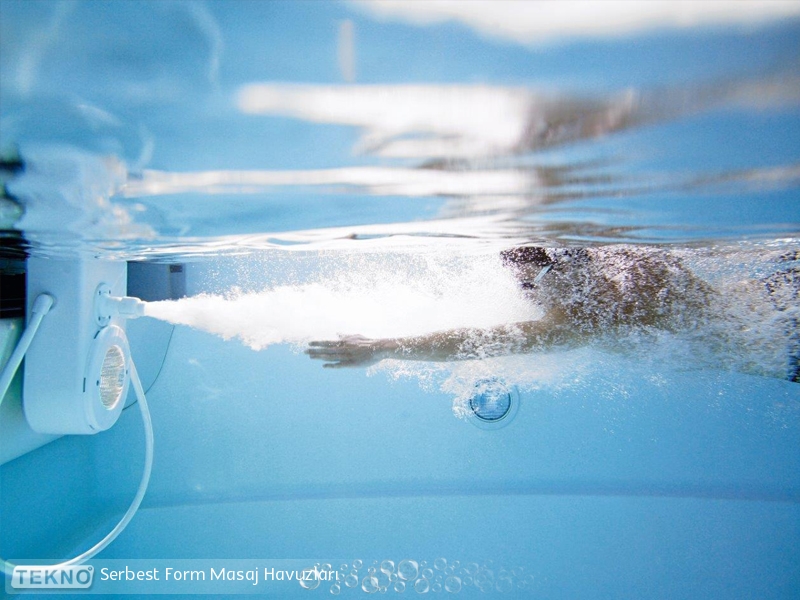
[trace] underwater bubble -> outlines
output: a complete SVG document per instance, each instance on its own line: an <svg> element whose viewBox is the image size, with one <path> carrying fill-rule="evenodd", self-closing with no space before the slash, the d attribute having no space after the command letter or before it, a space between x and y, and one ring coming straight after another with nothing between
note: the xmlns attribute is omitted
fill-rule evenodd
<svg viewBox="0 0 800 600"><path fill-rule="evenodd" d="M358 559L353 561L353 565L354 569L358 570L359 569L363 566L363 564L362 560Z"/></svg>
<svg viewBox="0 0 800 600"><path fill-rule="evenodd" d="M380 587L387 587L391 584L391 580L388 574L382 572L377 574L377 578Z"/></svg>
<svg viewBox="0 0 800 600"><path fill-rule="evenodd" d="M514 586L513 587L513 582L510 577L500 577L497 581L495 587L498 592L508 592L512 590Z"/></svg>
<svg viewBox="0 0 800 600"><path fill-rule="evenodd" d="M433 570L429 568L426 568L422 570L422 577L426 579L431 579L433 576Z"/></svg>
<svg viewBox="0 0 800 600"><path fill-rule="evenodd" d="M339 595L341 591L341 588L339 583L337 582L332 585L330 589L330 593L334 595Z"/></svg>
<svg viewBox="0 0 800 600"><path fill-rule="evenodd" d="M419 566L417 562L409 559L405 559L398 564L398 574L400 578L407 581L416 579L419 571Z"/></svg>
<svg viewBox="0 0 800 600"><path fill-rule="evenodd" d="M368 568L368 574L373 576L377 573L376 568L371 566L371 567Z"/></svg>
<svg viewBox="0 0 800 600"><path fill-rule="evenodd" d="M333 568L332 564L328 563L324 563L323 565L322 563L320 570L323 571L331 571L334 569Z"/></svg>
<svg viewBox="0 0 800 600"><path fill-rule="evenodd" d="M427 580L423 578L415 580L414 587L415 591L420 594L429 592L429 584Z"/></svg>
<svg viewBox="0 0 800 600"><path fill-rule="evenodd" d="M444 570L447 566L447 562L445 558L437 558L434 562L434 568L441 571Z"/></svg>
<svg viewBox="0 0 800 600"><path fill-rule="evenodd" d="M398 576L396 573L392 573L388 575L391 582L394 582L398 580Z"/></svg>
<svg viewBox="0 0 800 600"><path fill-rule="evenodd" d="M348 565L346 564L342 564L339 569L340 571L345 572L347 571L348 567Z"/></svg>
<svg viewBox="0 0 800 600"><path fill-rule="evenodd" d="M312 577L308 579L301 578L299 582L301 587L306 589L313 590L320 586L321 580L319 577Z"/></svg>
<svg viewBox="0 0 800 600"><path fill-rule="evenodd" d="M403 581L399 580L394 583L394 591L398 593L403 593L405 590L405 584Z"/></svg>
<svg viewBox="0 0 800 600"><path fill-rule="evenodd" d="M449 576L445 581L445 591L452 593L457 593L461 590L462 586L462 582L460 578L456 576Z"/></svg>
<svg viewBox="0 0 800 600"><path fill-rule="evenodd" d="M345 584L348 588L352 588L357 586L358 584L358 580L357 576L352 573L345 578Z"/></svg>
<svg viewBox="0 0 800 600"><path fill-rule="evenodd" d="M453 569L458 569L460 565L460 561L458 560L456 560L449 564Z"/></svg>
<svg viewBox="0 0 800 600"><path fill-rule="evenodd" d="M384 560L380 566L380 570L385 573L390 574L394 572L395 566L394 562L390 560Z"/></svg>
<svg viewBox="0 0 800 600"><path fill-rule="evenodd" d="M440 592L442 588L442 585L439 583L434 583L431 588L432 592Z"/></svg>
<svg viewBox="0 0 800 600"><path fill-rule="evenodd" d="M467 575L463 578L462 582L465 587L471 586L473 583L472 577Z"/></svg>
<svg viewBox="0 0 800 600"><path fill-rule="evenodd" d="M482 565L484 569L492 569L494 565L494 561L492 559L488 559Z"/></svg>
<svg viewBox="0 0 800 600"><path fill-rule="evenodd" d="M387 593L388 589L388 587L387 586L383 586L379 588L380 593Z"/></svg>
<svg viewBox="0 0 800 600"><path fill-rule="evenodd" d="M511 573L513 576L518 578L523 576L524 571L524 567L516 567L511 570Z"/></svg>
<svg viewBox="0 0 800 600"><path fill-rule="evenodd" d="M457 568L452 565L448 565L444 570L444 573L448 575L451 575L455 573L455 569Z"/></svg>
<svg viewBox="0 0 800 600"><path fill-rule="evenodd" d="M361 587L364 592L369 593L373 593L378 591L380 587L378 584L377 578L370 576L365 576L362 581Z"/></svg>
<svg viewBox="0 0 800 600"><path fill-rule="evenodd" d="M350 573L351 575L356 576L357 576L358 573L356 569L352 569Z"/></svg>
<svg viewBox="0 0 800 600"><path fill-rule="evenodd" d="M427 566L427 561L425 560L421 560L419 564L421 568L423 568Z"/></svg>
<svg viewBox="0 0 800 600"><path fill-rule="evenodd" d="M473 576L478 573L479 569L480 568L478 564L474 562L467 564L465 568L466 574L469 575Z"/></svg>

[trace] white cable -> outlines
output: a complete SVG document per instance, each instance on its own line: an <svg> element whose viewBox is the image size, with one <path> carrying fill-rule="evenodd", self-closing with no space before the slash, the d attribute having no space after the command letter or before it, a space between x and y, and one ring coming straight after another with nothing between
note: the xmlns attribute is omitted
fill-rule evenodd
<svg viewBox="0 0 800 600"><path fill-rule="evenodd" d="M31 311L31 319L19 340L16 347L11 356L6 364L0 377L0 404L1 404L22 361L39 327L44 316L48 313L54 302L53 297L48 294L40 294L34 301Z"/></svg>
<svg viewBox="0 0 800 600"><path fill-rule="evenodd" d="M154 439L150 413L144 391L132 358L130 362L130 377L136 394L144 428L146 446L144 471L136 494L129 508L114 528L97 544L83 553L73 558L58 564L46 566L54 569L81 564L93 557L109 545L122 532L132 519L137 511L144 497L148 486L152 468ZM11 577L15 565L0 558L4 572Z"/></svg>

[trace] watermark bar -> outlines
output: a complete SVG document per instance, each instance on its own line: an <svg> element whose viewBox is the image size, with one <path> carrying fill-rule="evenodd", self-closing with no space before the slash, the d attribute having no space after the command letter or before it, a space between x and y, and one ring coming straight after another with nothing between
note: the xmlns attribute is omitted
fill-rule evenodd
<svg viewBox="0 0 800 600"><path fill-rule="evenodd" d="M343 573L333 566L334 560L215 560L186 559L166 560L116 560L93 560L84 565L64 567L45 565L43 561L18 560L11 576L6 576L5 591L10 594L52 593L57 590L67 590L71 593L94 594L274 594L277 598L291 595L295 591L304 597L309 597L309 593L319 589L330 596L330 586L343 581Z"/></svg>
<svg viewBox="0 0 800 600"><path fill-rule="evenodd" d="M85 564L66 567L45 564L40 560L16 560L13 572L5 577L5 592L10 595L18 594L57 593L96 595L137 594L238 595L256 594L269 598L305 598L343 594L349 596L376 593L389 594L440 592L444 595L459 594L463 596L503 593L522 597L533 592L536 580L530 570L522 566L506 565L489 560L478 563L441 558L427 561L408 558L401 560L265 559L224 559L92 560Z"/></svg>

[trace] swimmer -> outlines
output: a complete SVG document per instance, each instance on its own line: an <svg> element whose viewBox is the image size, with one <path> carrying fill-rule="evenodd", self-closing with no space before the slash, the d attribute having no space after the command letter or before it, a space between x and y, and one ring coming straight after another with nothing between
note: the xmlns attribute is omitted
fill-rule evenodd
<svg viewBox="0 0 800 600"><path fill-rule="evenodd" d="M312 341L306 351L311 358L325 361L324 367L333 368L366 366L384 359L428 361L450 361L575 348L600 337L638 328L676 333L710 329L709 324L719 317L721 294L687 268L677 254L664 249L619 245L581 248L518 247L502 252L502 263L513 272L524 294L544 311L541 319L502 325L486 329L463 328L410 337L390 339L371 339L358 335L345 336L335 341ZM794 382L800 378L796 321L800 272L796 267L754 284L772 301L774 309L786 313L790 362L786 377Z"/></svg>

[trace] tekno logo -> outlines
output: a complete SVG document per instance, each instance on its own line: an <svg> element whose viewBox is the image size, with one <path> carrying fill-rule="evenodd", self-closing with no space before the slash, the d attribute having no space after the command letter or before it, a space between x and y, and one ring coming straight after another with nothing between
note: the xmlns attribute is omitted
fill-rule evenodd
<svg viewBox="0 0 800 600"><path fill-rule="evenodd" d="M80 565L63 567L51 566L15 566L13 571L11 584L13 588L20 589L87 589L93 584L94 566Z"/></svg>

